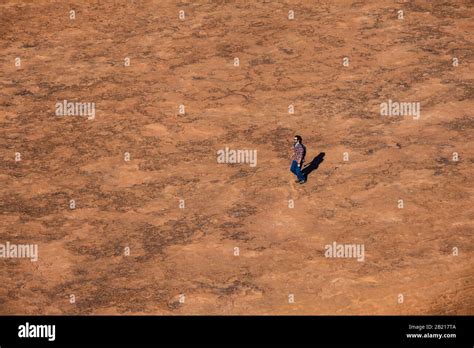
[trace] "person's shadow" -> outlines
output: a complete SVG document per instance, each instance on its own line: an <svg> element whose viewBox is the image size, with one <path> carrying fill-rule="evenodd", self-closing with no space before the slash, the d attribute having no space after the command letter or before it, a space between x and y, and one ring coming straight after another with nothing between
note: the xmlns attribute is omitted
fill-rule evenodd
<svg viewBox="0 0 474 348"><path fill-rule="evenodd" d="M321 152L308 164L302 169L302 172L307 178L309 174L315 170L318 169L319 165L324 161L325 152Z"/></svg>

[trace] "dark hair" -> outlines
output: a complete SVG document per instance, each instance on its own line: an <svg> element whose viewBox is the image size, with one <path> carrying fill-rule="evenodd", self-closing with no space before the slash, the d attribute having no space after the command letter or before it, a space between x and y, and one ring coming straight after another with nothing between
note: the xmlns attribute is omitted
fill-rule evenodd
<svg viewBox="0 0 474 348"><path fill-rule="evenodd" d="M301 144L302 142L302 137L299 135L295 135L295 137Z"/></svg>

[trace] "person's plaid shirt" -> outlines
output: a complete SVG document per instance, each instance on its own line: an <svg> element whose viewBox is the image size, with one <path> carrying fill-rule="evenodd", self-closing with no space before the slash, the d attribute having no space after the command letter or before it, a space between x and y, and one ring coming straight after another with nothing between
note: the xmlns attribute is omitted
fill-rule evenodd
<svg viewBox="0 0 474 348"><path fill-rule="evenodd" d="M301 163L304 158L305 153L304 148L300 143L297 143L294 147L294 153L292 157L292 160L295 160L298 164L302 164Z"/></svg>

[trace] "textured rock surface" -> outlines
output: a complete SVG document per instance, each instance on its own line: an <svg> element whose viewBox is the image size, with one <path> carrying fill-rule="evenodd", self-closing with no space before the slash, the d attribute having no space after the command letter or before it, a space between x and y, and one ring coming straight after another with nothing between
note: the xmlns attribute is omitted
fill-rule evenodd
<svg viewBox="0 0 474 348"><path fill-rule="evenodd" d="M474 10L470 1L397 3L389 1L260 2L256 4L222 1L183 3L160 1L74 1L74 5L41 0L33 1L4 1L0 6L1 87L0 180L0 242L39 244L39 260L0 259L0 314L474 314L473 270L474 188L473 182ZM301 133L308 147L308 160L324 151L326 157L305 185L297 185L289 171L292 135ZM216 151L225 147L258 150L258 166L217 164ZM65 100L96 103L96 119L55 116L55 102ZM390 100L421 103L421 117L380 117L380 103ZM324 246L335 242L364 244L365 260L325 258ZM76 10L76 20L69 19L69 10ZM68 209L71 198L77 203L74 210ZM295 11L295 20L288 20L289 10ZM178 113L180 103L186 106L184 115ZM180 9L186 12L184 21L178 18ZM15 57L21 57L21 67L15 67ZM349 67L341 65L344 57L349 57ZM21 161L15 163L15 152L21 152ZM452 66L453 56L459 59L459 67ZM288 114L288 105L294 105L295 114ZM124 161L124 152L130 152L131 161ZM453 152L458 152L460 161L452 161ZM294 294L295 303L288 303L288 294ZM404 11L404 20L397 19L400 8ZM294 200L295 209L288 208L288 200ZM348 152L350 161L343 161L343 152ZM184 199L185 209L179 209L179 200ZM124 58L130 57L130 66L124 66ZM123 256L128 245L131 256ZM401 293L405 302L396 303Z"/></svg>

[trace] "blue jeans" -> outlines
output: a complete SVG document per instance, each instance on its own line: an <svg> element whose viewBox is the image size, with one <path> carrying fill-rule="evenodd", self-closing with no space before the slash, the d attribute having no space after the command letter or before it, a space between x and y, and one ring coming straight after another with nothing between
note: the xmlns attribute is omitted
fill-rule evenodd
<svg viewBox="0 0 474 348"><path fill-rule="evenodd" d="M296 175L298 179L298 180L302 181L306 180L305 176L304 175L301 171L301 168L300 168L295 160L293 160L290 169L290 171Z"/></svg>

